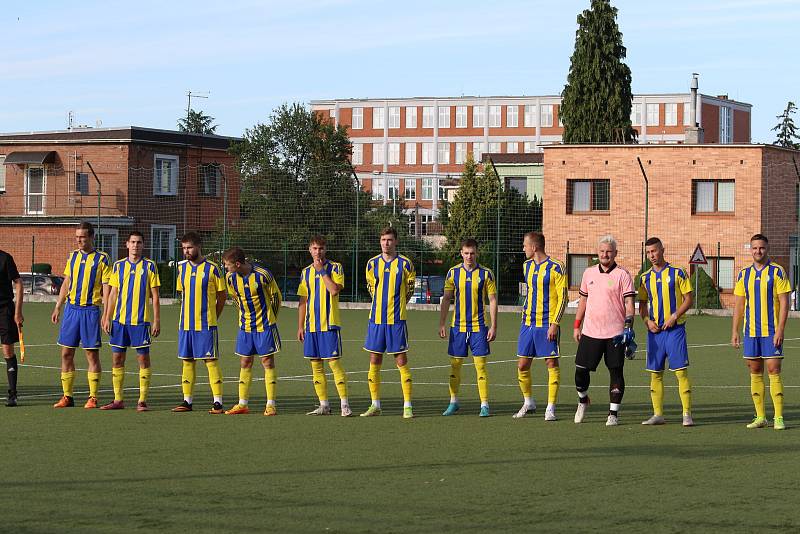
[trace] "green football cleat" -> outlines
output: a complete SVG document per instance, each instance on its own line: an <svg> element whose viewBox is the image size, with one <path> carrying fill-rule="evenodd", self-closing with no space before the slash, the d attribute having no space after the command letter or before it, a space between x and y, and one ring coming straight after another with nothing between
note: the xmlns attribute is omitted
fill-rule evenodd
<svg viewBox="0 0 800 534"><path fill-rule="evenodd" d="M362 417L367 417L380 416L382 412L381 408L378 407L374 405L370 405L366 412L365 412L359 415Z"/></svg>
<svg viewBox="0 0 800 534"><path fill-rule="evenodd" d="M403 418L406 419L410 419L414 417L413 412L413 410L411 406L407 407L404 407L403 412Z"/></svg>
<svg viewBox="0 0 800 534"><path fill-rule="evenodd" d="M455 403L451 402L448 406L446 410L441 414L444 416L450 416L454 415L459 411L460 407L459 403Z"/></svg>
<svg viewBox="0 0 800 534"><path fill-rule="evenodd" d="M490 417L491 413L490 414L489 406L481 406L479 414L479 417Z"/></svg>
<svg viewBox="0 0 800 534"><path fill-rule="evenodd" d="M747 425L747 429L765 428L768 424L766 417L755 417L751 423Z"/></svg>
<svg viewBox="0 0 800 534"><path fill-rule="evenodd" d="M782 416L780 417L775 417L774 420L774 424L773 428L776 430L785 430L786 426L784 422L784 418Z"/></svg>

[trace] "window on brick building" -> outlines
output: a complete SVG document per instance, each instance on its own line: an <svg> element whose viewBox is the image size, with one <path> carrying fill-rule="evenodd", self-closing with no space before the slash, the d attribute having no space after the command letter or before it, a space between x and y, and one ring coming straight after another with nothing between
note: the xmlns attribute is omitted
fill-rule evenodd
<svg viewBox="0 0 800 534"><path fill-rule="evenodd" d="M474 142L473 145L473 158L476 162L480 162L484 151L484 143L480 142Z"/></svg>
<svg viewBox="0 0 800 534"><path fill-rule="evenodd" d="M433 200L433 178L422 178L422 200Z"/></svg>
<svg viewBox="0 0 800 534"><path fill-rule="evenodd" d="M372 145L372 165L384 165L384 151L385 143L376 143Z"/></svg>
<svg viewBox="0 0 800 534"><path fill-rule="evenodd" d="M383 178L373 178L371 186L372 198L375 200L384 200L384 193L385 183Z"/></svg>
<svg viewBox="0 0 800 534"><path fill-rule="evenodd" d="M434 143L422 143L422 164L427 165L431 165L434 163L435 155L435 150Z"/></svg>
<svg viewBox="0 0 800 534"><path fill-rule="evenodd" d="M80 173L76 173L75 184L75 190L78 194L83 195L89 195L89 173L82 173L78 172Z"/></svg>
<svg viewBox="0 0 800 534"><path fill-rule="evenodd" d="M568 180L567 201L567 213L604 212L608 212L610 208L610 180L606 179L599 179L589 180L581 179L579 180Z"/></svg>
<svg viewBox="0 0 800 534"><path fill-rule="evenodd" d="M666 103L665 106L665 126L677 126L677 103Z"/></svg>
<svg viewBox="0 0 800 534"><path fill-rule="evenodd" d="M723 106L719 108L720 125L719 123L720 138L719 141L722 144L728 144L733 143L733 111L731 107Z"/></svg>
<svg viewBox="0 0 800 534"><path fill-rule="evenodd" d="M149 255L151 259L158 263L166 262L175 259L176 239L176 227L173 225L152 225L150 239L150 251Z"/></svg>
<svg viewBox="0 0 800 534"><path fill-rule="evenodd" d="M446 106L438 107L438 128L450 128L450 108Z"/></svg>
<svg viewBox="0 0 800 534"><path fill-rule="evenodd" d="M405 143L405 165L416 165L416 143Z"/></svg>
<svg viewBox="0 0 800 534"><path fill-rule="evenodd" d="M491 142L487 145L489 146L488 152L493 154L500 153L501 153L501 143L497 142Z"/></svg>
<svg viewBox="0 0 800 534"><path fill-rule="evenodd" d="M355 143L353 144L351 161L353 165L359 165L363 164L363 144L359 143Z"/></svg>
<svg viewBox="0 0 800 534"><path fill-rule="evenodd" d="M456 142L455 155L455 164L462 164L466 161L467 147L467 142Z"/></svg>
<svg viewBox="0 0 800 534"><path fill-rule="evenodd" d="M507 121L506 127L518 127L518 117L519 107L515 105L511 106L507 106L507 114L506 123Z"/></svg>
<svg viewBox="0 0 800 534"><path fill-rule="evenodd" d="M388 165L399 165L400 149L400 143L388 143Z"/></svg>
<svg viewBox="0 0 800 534"><path fill-rule="evenodd" d="M735 284L734 257L725 257L707 256L708 265L692 265L690 271L693 276L694 269L699 268L706 272L718 288L724 291L733 291Z"/></svg>
<svg viewBox="0 0 800 534"><path fill-rule="evenodd" d="M399 178L388 178L388 200L395 200L399 199Z"/></svg>
<svg viewBox="0 0 800 534"><path fill-rule="evenodd" d="M434 128L435 124L435 110L433 106L423 106L422 128Z"/></svg>
<svg viewBox="0 0 800 534"><path fill-rule="evenodd" d="M385 109L382 107L373 107L372 110L372 129L383 129L385 126Z"/></svg>
<svg viewBox="0 0 800 534"><path fill-rule="evenodd" d="M356 108L352 108L352 118L351 123L352 121L351 128L354 129L363 129L363 108L359 107L354 107Z"/></svg>
<svg viewBox="0 0 800 534"><path fill-rule="evenodd" d="M728 213L733 213L735 208L735 180L692 180L692 214L699 214Z"/></svg>
<svg viewBox="0 0 800 534"><path fill-rule="evenodd" d="M6 156L4 155L0 155L0 192L5 192L6 188L6 172L4 163Z"/></svg>
<svg viewBox="0 0 800 534"><path fill-rule="evenodd" d="M405 199L410 200L416 200L417 196L417 192L416 179L412 178L406 178L404 181L404 195Z"/></svg>
<svg viewBox="0 0 800 534"><path fill-rule="evenodd" d="M524 105L524 127L532 128L536 127L536 105Z"/></svg>
<svg viewBox="0 0 800 534"><path fill-rule="evenodd" d="M485 106L473 106L473 127L478 128L478 127L483 128L486 124L486 120L485 113L486 111Z"/></svg>
<svg viewBox="0 0 800 534"><path fill-rule="evenodd" d="M518 153L518 143L516 142L508 142L507 145L507 153L511 154L516 153Z"/></svg>
<svg viewBox="0 0 800 534"><path fill-rule="evenodd" d="M118 256L118 229L101 228L98 229L94 240L95 248L108 254L113 262Z"/></svg>
<svg viewBox="0 0 800 534"><path fill-rule="evenodd" d="M400 107L389 107L389 122L388 127L391 129L395 129L400 128Z"/></svg>
<svg viewBox="0 0 800 534"><path fill-rule="evenodd" d="M631 109L631 115L630 119L633 126L638 126L642 125L642 103L633 103Z"/></svg>
<svg viewBox="0 0 800 534"><path fill-rule="evenodd" d="M568 265L568 282L571 288L576 289L580 287L583 273L587 268L597 262L596 256L589 254L570 254L567 259Z"/></svg>
<svg viewBox="0 0 800 534"><path fill-rule="evenodd" d="M535 153L537 150L536 143L534 142L524 142L524 153Z"/></svg>
<svg viewBox="0 0 800 534"><path fill-rule="evenodd" d="M406 107L406 122L405 126L410 129L417 128L417 107Z"/></svg>
<svg viewBox="0 0 800 534"><path fill-rule="evenodd" d="M437 160L439 164L450 164L450 143L438 143Z"/></svg>
<svg viewBox="0 0 800 534"><path fill-rule="evenodd" d="M553 105L541 105L541 127L553 127Z"/></svg>
<svg viewBox="0 0 800 534"><path fill-rule="evenodd" d="M456 128L467 128L467 106L456 106Z"/></svg>
<svg viewBox="0 0 800 534"><path fill-rule="evenodd" d="M497 105L489 106L489 127L501 127L501 106Z"/></svg>
<svg viewBox="0 0 800 534"><path fill-rule="evenodd" d="M222 176L221 165L214 163L203 164L198 167L198 177L199 181L198 188L198 192L200 195L211 196L219 196L221 187Z"/></svg>
<svg viewBox="0 0 800 534"><path fill-rule="evenodd" d="M46 176L44 167L40 166L27 166L25 173L25 214L44 214L45 206Z"/></svg>
<svg viewBox="0 0 800 534"><path fill-rule="evenodd" d="M659 125L659 104L656 103L652 104L647 103L646 106L646 126L655 126Z"/></svg>
<svg viewBox="0 0 800 534"><path fill-rule="evenodd" d="M153 195L177 195L179 157L174 155L164 155L156 154L154 157L154 174Z"/></svg>

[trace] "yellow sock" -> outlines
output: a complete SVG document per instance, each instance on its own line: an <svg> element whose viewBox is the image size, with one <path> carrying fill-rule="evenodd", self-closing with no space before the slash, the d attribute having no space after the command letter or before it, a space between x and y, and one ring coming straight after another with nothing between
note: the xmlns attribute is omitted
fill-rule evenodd
<svg viewBox="0 0 800 534"><path fill-rule="evenodd" d="M218 360L206 360L206 364L209 380L211 390L214 397L222 397L223 393L223 384L222 375L218 364Z"/></svg>
<svg viewBox="0 0 800 534"><path fill-rule="evenodd" d="M774 417L783 417L783 401L784 397L782 379L780 374L769 374L770 392L774 408Z"/></svg>
<svg viewBox="0 0 800 534"><path fill-rule="evenodd" d="M327 391L327 380L324 371L324 364L321 360L317 359L315 360L311 360L312 374L312 378L315 391L320 402L325 402L328 400Z"/></svg>
<svg viewBox="0 0 800 534"><path fill-rule="evenodd" d="M328 361L330 367L333 373L337 391L341 399L346 401L348 397L347 380L346 373L339 359L333 359Z"/></svg>
<svg viewBox="0 0 800 534"><path fill-rule="evenodd" d="M410 370L407 364L398 367L400 373L401 383L404 401L406 403L410 403L412 398L412 379Z"/></svg>
<svg viewBox="0 0 800 534"><path fill-rule="evenodd" d="M61 372L61 380L62 388L64 396L73 397L73 387L75 371L71 371L67 372Z"/></svg>
<svg viewBox="0 0 800 534"><path fill-rule="evenodd" d="M124 377L125 371L124 367L112 367L112 381L114 396L114 401L122 401L123 397Z"/></svg>
<svg viewBox="0 0 800 534"><path fill-rule="evenodd" d="M765 386L763 376L763 374L750 374L751 384L751 396L754 404L757 417L765 417L765 402L764 398L765 392Z"/></svg>
<svg viewBox="0 0 800 534"><path fill-rule="evenodd" d="M449 378L449 389L451 400L457 399L460 387L461 379L461 371L463 362L463 358L450 357L451 368Z"/></svg>
<svg viewBox="0 0 800 534"><path fill-rule="evenodd" d="M519 386L524 398L527 399L531 398L532 394L531 393L532 384L531 379L531 373L530 369L524 370L518 370L518 380Z"/></svg>
<svg viewBox="0 0 800 534"><path fill-rule="evenodd" d="M98 393L101 374L100 372L87 372L88 378L89 392L89 396L96 398Z"/></svg>
<svg viewBox="0 0 800 534"><path fill-rule="evenodd" d="M182 373L182 391L185 398L187 397L191 398L193 394L193 390L196 377L196 369L194 360L183 360Z"/></svg>
<svg viewBox="0 0 800 534"><path fill-rule="evenodd" d="M274 402L276 399L276 393L277 373L275 368L265 368L265 384L267 400L268 402L270 401Z"/></svg>
<svg viewBox="0 0 800 534"><path fill-rule="evenodd" d="M477 384L478 388L479 396L481 403L488 403L488 373L486 367L486 357L479 356L473 358L476 371Z"/></svg>
<svg viewBox="0 0 800 534"><path fill-rule="evenodd" d="M560 384L560 367L553 367L548 369L548 405L556 405L557 401Z"/></svg>
<svg viewBox="0 0 800 534"><path fill-rule="evenodd" d="M368 383L371 399L373 401L380 401L381 374L380 376L381 365L379 364L370 363L368 375Z"/></svg>
<svg viewBox="0 0 800 534"><path fill-rule="evenodd" d="M252 377L252 368L250 367L248 368L241 368L238 388L240 401L248 401Z"/></svg>
<svg viewBox="0 0 800 534"><path fill-rule="evenodd" d="M682 408L684 414L690 414L692 406L692 396L690 380L687 369L676 370L675 374L678 382L679 394L681 400Z"/></svg>
<svg viewBox="0 0 800 534"><path fill-rule="evenodd" d="M149 390L150 384L151 372L151 368L147 367L148 368L140 368L139 373L139 402L146 402Z"/></svg>
<svg viewBox="0 0 800 534"><path fill-rule="evenodd" d="M663 372L650 372L650 393L654 416L663 416L663 397L664 393L663 378Z"/></svg>

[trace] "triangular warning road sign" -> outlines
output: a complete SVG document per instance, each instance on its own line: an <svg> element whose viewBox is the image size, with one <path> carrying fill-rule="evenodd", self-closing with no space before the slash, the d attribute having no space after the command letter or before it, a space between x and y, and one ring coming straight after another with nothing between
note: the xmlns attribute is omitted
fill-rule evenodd
<svg viewBox="0 0 800 534"><path fill-rule="evenodd" d="M698 264L707 265L708 263L705 255L699 243L698 243L689 261L690 264Z"/></svg>

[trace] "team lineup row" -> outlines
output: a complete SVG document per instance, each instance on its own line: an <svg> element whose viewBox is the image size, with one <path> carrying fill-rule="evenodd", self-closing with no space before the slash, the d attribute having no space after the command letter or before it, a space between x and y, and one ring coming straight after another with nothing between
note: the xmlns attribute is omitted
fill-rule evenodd
<svg viewBox="0 0 800 534"><path fill-rule="evenodd" d="M598 243L598 264L583 271L572 335L578 344L575 362L575 385L579 399L573 421L581 424L588 409L591 374L603 360L610 376L608 426L616 426L625 389L624 362L637 351L633 326L636 299L640 300L639 312L648 330L646 368L649 373L653 415L641 424L663 425L663 375L666 368L676 373L684 426L693 426L685 314L692 304L692 285L687 272L666 262L663 243L656 237L646 240L646 253L652 267L643 273L637 290L628 271L616 264L617 244L612 236L603 236ZM234 247L222 254L226 273L202 255L202 237L192 231L180 238L184 260L178 264L177 289L181 294L177 355L182 361L182 401L172 412L192 412L197 359L206 363L213 399L209 414L248 414L253 362L259 356L264 370L267 402L264 415L277 415L275 354L282 348L276 321L283 297L270 271L248 261L242 248ZM101 330L110 337L114 399L100 410L124 409L123 391L127 348L136 350L139 367L139 397L136 411L146 411L151 372L149 350L151 338L160 335L159 277L155 263L144 257L143 234L133 231L126 241L129 256L112 263L107 254L94 248L94 226L84 221L75 231L77 250L70 253L64 271L65 279L50 319L60 324L62 396L54 408L72 407L76 348L84 347L88 363L89 398L83 407L98 408ZM759 233L751 238L752 263L737 276L731 344L742 349L749 370L755 417L747 428L766 427L764 371L766 367L774 410L773 428L784 429L781 371L783 334L788 315L790 286L783 268L769 260L767 238ZM442 415L449 416L458 413L462 362L471 354L476 371L481 417L490 416L486 360L497 331L497 289L492 271L478 263L478 242L465 238L459 251L463 261L448 271L440 307L439 336L448 340L450 402ZM519 384L524 403L513 418L527 417L537 409L532 395L531 362L544 358L548 373L548 396L544 419L554 422L560 385L559 334L567 302L567 278L564 264L546 255L544 235L531 231L523 239L523 275L527 289L517 347ZM384 354L393 356L401 378L404 418L412 418L412 379L408 361L407 304L414 289L414 263L397 252L397 231L389 226L380 235L381 253L367 261L366 280L372 300L364 348L370 355L368 382L371 404L361 417L381 415L381 370ZM310 363L319 406L308 415L331 415L324 364L327 360L340 398L341 416L353 415L348 400L347 376L341 362L342 350L338 296L345 283L343 267L327 258L325 237L313 236L308 244L312 263L301 271L297 336ZM0 251L0 332L9 383L8 406L16 406L18 368L14 348L23 324L21 281L12 257ZM239 402L227 411L223 406L223 378L220 370L217 325L229 294L237 302L240 319L234 353L240 358ZM453 303L449 328L445 325Z"/></svg>

